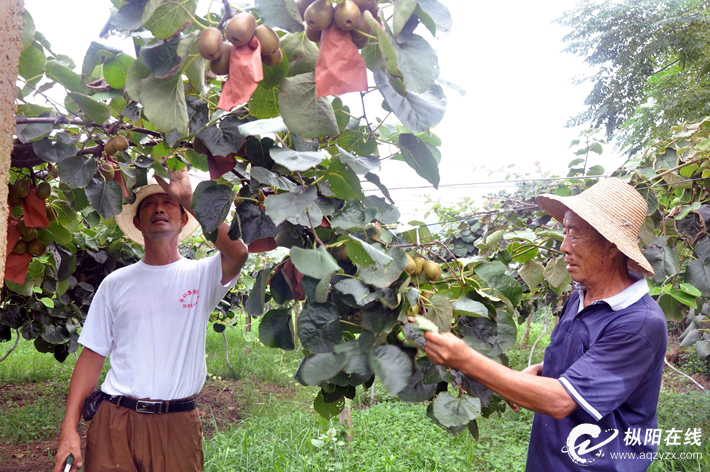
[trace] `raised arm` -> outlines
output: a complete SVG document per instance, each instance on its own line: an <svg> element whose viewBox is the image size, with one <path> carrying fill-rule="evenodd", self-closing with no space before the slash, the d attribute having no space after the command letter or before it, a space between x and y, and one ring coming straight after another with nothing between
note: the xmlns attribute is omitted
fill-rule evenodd
<svg viewBox="0 0 710 472"><path fill-rule="evenodd" d="M104 363L106 358L87 348L84 348L78 360L73 373L70 385L65 416L61 426L60 440L57 452L54 471L58 472L62 471L67 458L70 453L75 457L71 470L73 472L83 465L83 459L81 449L81 440L77 429L85 398L96 389Z"/></svg>
<svg viewBox="0 0 710 472"><path fill-rule="evenodd" d="M218 235L215 245L220 252L222 265L222 277L221 284L226 284L237 276L247 259L248 255L247 249L243 242L239 239L235 241L231 240L228 235L229 227L226 223L222 223L218 229ZM193 192L187 169L183 169L175 172L170 171L170 183L156 175L156 180L166 193L176 200L189 212L194 215L191 206Z"/></svg>

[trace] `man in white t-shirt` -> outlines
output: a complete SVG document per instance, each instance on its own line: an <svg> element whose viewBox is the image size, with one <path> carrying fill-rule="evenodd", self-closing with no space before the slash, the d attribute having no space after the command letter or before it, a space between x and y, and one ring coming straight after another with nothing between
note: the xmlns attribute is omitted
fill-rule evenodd
<svg viewBox="0 0 710 472"><path fill-rule="evenodd" d="M197 261L185 259L178 253L178 243L194 231L198 224L191 212L192 188L186 171L171 172L170 183L156 176L157 184L149 185L137 192L135 203L126 205L116 220L126 236L145 246L145 257L138 263L116 270L104 279L93 298L79 341L84 346L72 377L54 471L61 471L70 453L75 458L72 471L83 465L87 471L200 471L203 463L200 422L193 397L201 390L206 377L205 346L206 329L210 314L235 281L249 253L241 240L233 241L228 236L229 227L225 222L220 226L216 244L218 255ZM85 398L96 389L106 355L110 354L111 367L101 387L101 403L91 423L87 437L86 458L82 455L77 427Z"/></svg>

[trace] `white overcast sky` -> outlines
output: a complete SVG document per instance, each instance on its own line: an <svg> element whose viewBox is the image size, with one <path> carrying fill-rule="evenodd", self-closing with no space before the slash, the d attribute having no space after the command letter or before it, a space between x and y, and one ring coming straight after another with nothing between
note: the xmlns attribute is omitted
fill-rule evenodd
<svg viewBox="0 0 710 472"><path fill-rule="evenodd" d="M391 194L405 216L404 220L421 217L425 195L452 206L465 196L476 197L507 187L488 182L502 180L505 174L489 175L489 170L502 169L511 164L515 173L534 172L533 162L540 162L544 171L566 176L567 164L575 157L568 144L580 131L564 128L568 118L584 108L583 102L590 86L573 86L570 80L588 70L580 58L564 52L561 39L567 31L552 21L575 3L570 0L547 0L540 2L517 0L498 2L443 0L452 13L453 23L451 33L434 41L426 30L417 31L434 45L439 54L440 78L455 84L467 92L463 96L447 89L448 106L444 119L433 131L442 138L441 187L439 191L429 188L394 190ZM80 70L84 55L91 41L96 39L109 14L110 0L25 0L25 5L33 17L37 28L51 42L54 52L71 56ZM380 173L383 183L391 188L429 185L403 162L391 161L385 163ZM601 156L591 155L589 165L602 164L608 173L624 161L609 144ZM475 187L448 189L445 185L477 182ZM210 2L200 0L199 9L204 10ZM212 0L212 9L219 9L221 2Z"/></svg>

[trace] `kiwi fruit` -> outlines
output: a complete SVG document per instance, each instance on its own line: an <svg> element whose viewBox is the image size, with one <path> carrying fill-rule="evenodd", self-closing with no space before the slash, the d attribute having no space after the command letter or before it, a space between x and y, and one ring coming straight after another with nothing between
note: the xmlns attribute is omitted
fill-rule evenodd
<svg viewBox="0 0 710 472"><path fill-rule="evenodd" d="M27 227L25 223L24 218L20 218L18 221L17 228L21 235L30 234L33 230L34 232L33 228Z"/></svg>
<svg viewBox="0 0 710 472"><path fill-rule="evenodd" d="M21 179L16 182L14 187L18 197L23 200L25 198L29 195L31 187L30 181L26 179Z"/></svg>
<svg viewBox="0 0 710 472"><path fill-rule="evenodd" d="M280 41L278 35L271 29L265 25L262 24L257 27L255 31L255 35L261 46L261 52L262 56L270 56L276 54L280 46Z"/></svg>
<svg viewBox="0 0 710 472"><path fill-rule="evenodd" d="M108 181L114 181L116 177L116 166L112 163L107 161L103 161L100 166L100 172L104 177Z"/></svg>
<svg viewBox="0 0 710 472"><path fill-rule="evenodd" d="M118 135L113 138L113 145L117 152L123 152L127 150L129 146L128 140L123 136L122 135Z"/></svg>
<svg viewBox="0 0 710 472"><path fill-rule="evenodd" d="M415 266L414 275L418 275L422 273L424 264L427 261L423 258L419 257L415 257L414 260L416 265Z"/></svg>
<svg viewBox="0 0 710 472"><path fill-rule="evenodd" d="M283 57L282 51L279 49L277 49L276 53L266 56L262 56L262 63L263 63L269 66L276 66L282 61Z"/></svg>
<svg viewBox="0 0 710 472"><path fill-rule="evenodd" d="M410 316L417 315L420 313L420 306L417 304L410 306L408 313Z"/></svg>
<svg viewBox="0 0 710 472"><path fill-rule="evenodd" d="M27 246L28 246L27 242L23 240L19 240L14 246L11 251L17 254L24 254L27 250Z"/></svg>
<svg viewBox="0 0 710 472"><path fill-rule="evenodd" d="M321 31L317 31L312 29L307 26L306 25L305 31L307 39L308 39L313 42L320 42L321 38Z"/></svg>
<svg viewBox="0 0 710 472"><path fill-rule="evenodd" d="M256 20L250 13L239 13L229 20L225 29L225 37L236 47L240 47L248 44L254 35L256 27ZM224 48L221 52L224 53Z"/></svg>
<svg viewBox="0 0 710 472"><path fill-rule="evenodd" d="M232 43L226 42L222 42L222 53L219 59L210 62L210 67L211 71L217 75L225 75L229 74L229 58L231 54L233 47Z"/></svg>
<svg viewBox="0 0 710 472"><path fill-rule="evenodd" d="M52 191L51 187L49 183L45 181L43 181L38 184L36 192L38 197L42 199L46 199L50 196Z"/></svg>
<svg viewBox="0 0 710 472"><path fill-rule="evenodd" d="M200 154L207 155L209 151L207 147L201 139L197 137L195 137L192 144L193 149L196 153Z"/></svg>
<svg viewBox="0 0 710 472"><path fill-rule="evenodd" d="M104 151L108 156L116 154L116 150L114 142L114 138L110 138L104 145Z"/></svg>
<svg viewBox="0 0 710 472"><path fill-rule="evenodd" d="M202 32L198 41L198 50L201 56L205 59L211 61L219 59L222 53L222 34L219 29L213 27L209 27Z"/></svg>
<svg viewBox="0 0 710 472"><path fill-rule="evenodd" d="M40 239L35 239L28 243L27 247L27 251L34 256L39 256L43 255L46 251L46 245Z"/></svg>
<svg viewBox="0 0 710 472"><path fill-rule="evenodd" d="M52 206L48 205L46 207L46 214L49 221L52 222L56 221L58 217L58 213L56 209Z"/></svg>
<svg viewBox="0 0 710 472"><path fill-rule="evenodd" d="M334 10L334 19L338 28L344 31L350 31L358 27L361 19L361 13L357 4L352 0L345 0L345 1L337 5Z"/></svg>
<svg viewBox="0 0 710 472"><path fill-rule="evenodd" d="M22 199L19 196L16 189L15 185L10 185L9 187L8 196L9 200L12 205L15 205L21 202Z"/></svg>
<svg viewBox="0 0 710 472"><path fill-rule="evenodd" d="M21 240L28 242L33 241L36 237L36 233L35 229L31 228L28 229L30 230L26 233L21 234Z"/></svg>
<svg viewBox="0 0 710 472"><path fill-rule="evenodd" d="M431 281L438 281L441 277L441 266L433 261L426 261L423 266L423 270L427 277Z"/></svg>
<svg viewBox="0 0 710 472"><path fill-rule="evenodd" d="M298 7L301 18L305 18L305 13L306 9L316 0L296 0L295 2L297 7Z"/></svg>
<svg viewBox="0 0 710 472"><path fill-rule="evenodd" d="M344 244L342 244L339 249L337 253L337 258L343 261L350 261L350 258L349 258L347 246Z"/></svg>
<svg viewBox="0 0 710 472"><path fill-rule="evenodd" d="M317 0L306 9L304 18L308 27L313 30L318 31L323 31L329 27L333 20L334 13L332 5L325 0Z"/></svg>
<svg viewBox="0 0 710 472"><path fill-rule="evenodd" d="M365 18L363 13L360 19L359 24L355 30L351 30L351 36L352 40L358 48L362 48L366 45L369 38L363 35L362 33L372 35L372 30L368 22Z"/></svg>
<svg viewBox="0 0 710 472"><path fill-rule="evenodd" d="M416 263L413 258L409 255L408 254L406 255L407 259L407 266L405 267L405 271L410 275L413 273L416 268Z"/></svg>

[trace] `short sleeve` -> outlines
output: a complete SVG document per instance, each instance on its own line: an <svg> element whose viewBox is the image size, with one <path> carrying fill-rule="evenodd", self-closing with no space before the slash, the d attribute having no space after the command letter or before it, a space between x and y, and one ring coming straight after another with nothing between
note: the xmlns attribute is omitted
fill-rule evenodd
<svg viewBox="0 0 710 472"><path fill-rule="evenodd" d="M620 406L636 389L646 376L654 361L655 349L644 336L638 333L617 332L606 334L592 346L560 376L559 381L578 405L597 420L599 420Z"/></svg>
<svg viewBox="0 0 710 472"><path fill-rule="evenodd" d="M203 266L204 274L206 276L209 296L209 302L210 310L217 306L220 301L229 290L235 284L238 279L238 275L224 286L221 282L222 276L222 267L221 254L217 253L212 256L198 261L205 266Z"/></svg>
<svg viewBox="0 0 710 472"><path fill-rule="evenodd" d="M109 354L113 346L113 319L106 295L106 291L105 284L101 284L94 296L91 302L87 316L78 339L78 343L105 357Z"/></svg>

